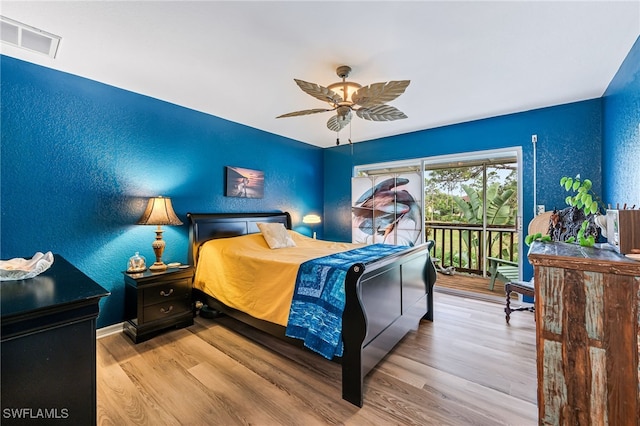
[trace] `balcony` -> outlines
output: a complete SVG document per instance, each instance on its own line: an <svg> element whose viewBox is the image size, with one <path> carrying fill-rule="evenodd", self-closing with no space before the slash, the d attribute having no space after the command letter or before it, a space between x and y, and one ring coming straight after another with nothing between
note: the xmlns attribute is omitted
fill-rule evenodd
<svg viewBox="0 0 640 426"><path fill-rule="evenodd" d="M458 279L450 279L446 276L441 274L438 278L440 287L458 288L463 291L475 292L498 296L504 296L502 285L496 285L493 291L488 290L489 277L487 257L491 257L509 260L514 262L518 262L518 232L514 225L498 226L490 226L485 229L480 224L471 224L425 221L426 238L435 241L434 256L443 268L453 267L457 273L465 273L453 276Z"/></svg>

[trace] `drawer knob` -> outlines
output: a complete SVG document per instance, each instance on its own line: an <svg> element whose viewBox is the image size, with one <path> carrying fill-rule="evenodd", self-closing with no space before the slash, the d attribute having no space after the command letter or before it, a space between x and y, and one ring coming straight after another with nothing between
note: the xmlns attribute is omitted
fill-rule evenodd
<svg viewBox="0 0 640 426"><path fill-rule="evenodd" d="M170 307L168 309L160 308L161 313L166 314L170 313L173 309L173 305L170 305Z"/></svg>
<svg viewBox="0 0 640 426"><path fill-rule="evenodd" d="M160 295L166 297L170 296L174 291L174 289L173 288L166 292L163 290L160 291Z"/></svg>

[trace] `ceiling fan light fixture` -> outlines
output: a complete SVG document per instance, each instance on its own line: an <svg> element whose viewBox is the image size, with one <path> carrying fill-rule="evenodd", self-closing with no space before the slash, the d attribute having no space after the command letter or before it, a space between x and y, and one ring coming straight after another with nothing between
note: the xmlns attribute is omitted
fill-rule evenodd
<svg viewBox="0 0 640 426"><path fill-rule="evenodd" d="M341 82L334 83L326 87L294 78L297 85L306 93L319 100L329 103L332 109L322 109L318 108L302 110L280 115L276 118L290 117L313 114L324 112L335 111L336 114L327 121L327 128L332 131L338 132L350 123L354 111L359 118L372 121L392 121L407 118L405 114L394 107L386 104L401 95L409 84L410 80L393 81L376 83L363 87L358 83L345 81L352 69L347 66L341 66L336 69L337 75L342 78Z"/></svg>
<svg viewBox="0 0 640 426"><path fill-rule="evenodd" d="M351 106L355 103L352 101L352 97L355 92L362 87L360 84L353 82L349 82L345 80L349 75L352 69L348 65L343 65L336 68L336 73L342 80L341 82L337 82L327 86L328 89L336 93L344 100L337 105L346 105Z"/></svg>
<svg viewBox="0 0 640 426"><path fill-rule="evenodd" d="M362 87L360 84L354 82L347 81L337 82L326 87L341 96L343 100L343 102L349 105L353 105L352 97L355 92Z"/></svg>

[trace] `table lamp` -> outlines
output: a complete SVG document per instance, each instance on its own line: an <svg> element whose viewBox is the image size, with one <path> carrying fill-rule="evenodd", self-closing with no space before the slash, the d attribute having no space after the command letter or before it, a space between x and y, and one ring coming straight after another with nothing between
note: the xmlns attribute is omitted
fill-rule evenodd
<svg viewBox="0 0 640 426"><path fill-rule="evenodd" d="M311 226L311 227L313 234L313 238L316 239L316 233L313 229L313 225L320 223L321 223L321 219L319 215L311 214L303 216L303 223L312 225Z"/></svg>
<svg viewBox="0 0 640 426"><path fill-rule="evenodd" d="M144 212L136 224L145 225L157 225L156 231L156 240L151 244L157 259L149 268L150 271L162 271L167 269L167 265L162 262L162 255L165 248L165 242L162 238L163 231L160 225L181 225L182 223L176 215L172 207L171 199L160 196L150 198Z"/></svg>

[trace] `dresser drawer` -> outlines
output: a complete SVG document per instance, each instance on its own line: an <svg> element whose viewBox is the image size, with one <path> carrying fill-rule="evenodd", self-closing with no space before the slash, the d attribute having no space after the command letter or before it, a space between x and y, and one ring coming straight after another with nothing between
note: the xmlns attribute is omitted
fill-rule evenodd
<svg viewBox="0 0 640 426"><path fill-rule="evenodd" d="M191 287L191 281L188 279L180 279L178 280L169 281L144 288L143 293L143 303L145 307L159 303L164 303L170 300L190 299Z"/></svg>
<svg viewBox="0 0 640 426"><path fill-rule="evenodd" d="M144 307L143 312L143 322L145 323L172 317L185 312L189 312L191 308L190 300L186 299L174 299L172 300Z"/></svg>

